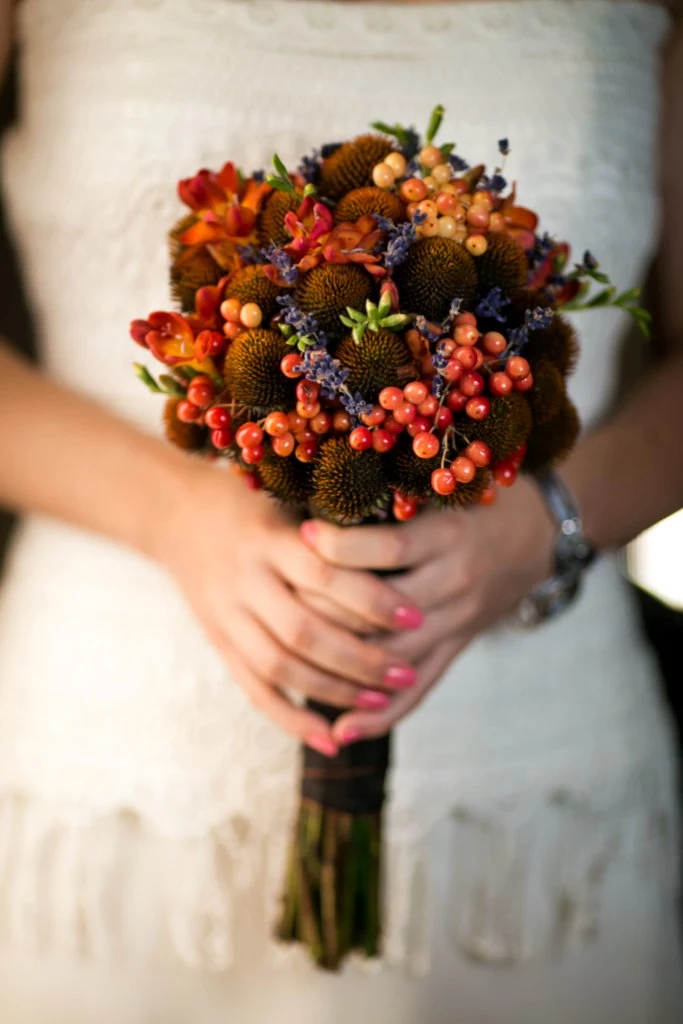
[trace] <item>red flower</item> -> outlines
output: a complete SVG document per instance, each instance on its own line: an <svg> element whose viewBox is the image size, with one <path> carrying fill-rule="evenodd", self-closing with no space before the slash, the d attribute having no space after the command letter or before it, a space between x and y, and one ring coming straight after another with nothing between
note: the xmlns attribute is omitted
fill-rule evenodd
<svg viewBox="0 0 683 1024"><path fill-rule="evenodd" d="M203 373L215 375L215 367L211 359L207 357L207 338L202 339L201 351L197 350L195 332L189 321L179 313L158 311L150 314L147 321L135 320L131 325L130 334L136 342L148 348L158 361L169 366L189 365ZM205 331L200 333L206 334L210 333Z"/></svg>

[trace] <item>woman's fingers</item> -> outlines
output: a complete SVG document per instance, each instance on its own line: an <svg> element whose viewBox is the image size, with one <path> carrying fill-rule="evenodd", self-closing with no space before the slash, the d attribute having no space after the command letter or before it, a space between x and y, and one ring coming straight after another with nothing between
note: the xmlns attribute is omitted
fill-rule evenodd
<svg viewBox="0 0 683 1024"><path fill-rule="evenodd" d="M377 629L372 625L352 612L340 606L332 598L300 587L297 591L297 596L312 610L340 626L360 636L369 636L377 633ZM392 636L390 632L384 632L383 636Z"/></svg>
<svg viewBox="0 0 683 1024"><path fill-rule="evenodd" d="M306 521L301 528L302 537L321 557L332 564L350 569L396 570L416 565L434 557L435 553L445 544L455 543L457 536L457 513L428 513L406 524L350 527L340 527L318 520Z"/></svg>
<svg viewBox="0 0 683 1024"><path fill-rule="evenodd" d="M382 638L382 645L398 658L402 658L414 665L418 666L441 644L469 631L472 621L471 602L467 594L460 601L450 602L428 612L420 629L410 633L388 635Z"/></svg>
<svg viewBox="0 0 683 1024"><path fill-rule="evenodd" d="M327 618L334 618L334 605L351 614L352 620L362 622L376 630L415 629L422 620L422 614L414 604L388 583L367 572L339 568L305 545L296 533L286 532L277 540L269 560L282 577L296 588L317 593L332 600L333 604L328 607ZM339 624L346 625L349 620L342 616Z"/></svg>
<svg viewBox="0 0 683 1024"><path fill-rule="evenodd" d="M324 672L364 686L394 689L403 689L413 685L416 679L415 670L376 644L365 641L337 627L309 609L272 573L264 573L254 594L255 602L250 608L285 649Z"/></svg>
<svg viewBox="0 0 683 1024"><path fill-rule="evenodd" d="M248 666L259 681L271 688L296 691L306 697L327 703L335 707L348 708L361 706L379 708L388 704L390 697L379 691L365 690L341 678L321 671L282 646L269 632L259 620L248 611L236 610L232 617L230 633L231 640L241 658Z"/></svg>
<svg viewBox="0 0 683 1024"><path fill-rule="evenodd" d="M284 695L258 677L248 663L238 652L234 644L216 628L210 632L210 639L227 664L235 681L246 694L251 703L268 717L280 728L328 756L334 756L339 748L332 736L330 725L325 719L304 707L299 707L294 704Z"/></svg>
<svg viewBox="0 0 683 1024"><path fill-rule="evenodd" d="M466 646L466 640L455 638L443 642L431 652L419 667L417 684L410 690L394 696L388 708L375 711L352 711L339 717L332 727L332 735L335 742L342 746L348 743L384 735L416 707L428 693L454 659Z"/></svg>

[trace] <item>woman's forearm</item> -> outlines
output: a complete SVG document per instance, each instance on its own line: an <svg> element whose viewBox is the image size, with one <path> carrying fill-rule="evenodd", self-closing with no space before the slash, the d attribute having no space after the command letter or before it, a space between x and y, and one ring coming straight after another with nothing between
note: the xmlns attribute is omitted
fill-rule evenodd
<svg viewBox="0 0 683 1024"><path fill-rule="evenodd" d="M147 554L154 554L155 539L192 477L193 461L160 440L147 436L84 397L74 393L48 379L0 343L0 503L17 511L39 513L62 519L120 541Z"/></svg>
<svg viewBox="0 0 683 1024"><path fill-rule="evenodd" d="M608 423L585 437L562 468L562 472L582 506L586 535L600 548L613 548L625 544L646 528L683 506L683 352L679 352L654 368Z"/></svg>

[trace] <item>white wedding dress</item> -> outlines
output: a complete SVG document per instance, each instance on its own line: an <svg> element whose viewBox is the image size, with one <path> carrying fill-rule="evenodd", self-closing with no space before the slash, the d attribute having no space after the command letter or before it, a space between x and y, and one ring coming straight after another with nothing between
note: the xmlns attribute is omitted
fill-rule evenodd
<svg viewBox="0 0 683 1024"><path fill-rule="evenodd" d="M59 523L29 516L14 544L0 597L0 1019L8 1024L135 1024L201 1022L333 1024L361 1015L383 1024L606 1024L674 1024L681 1005L675 898L677 847L673 742L656 675L614 557L605 557L591 573L580 601L560 620L527 634L502 627L482 637L454 664L427 702L398 731L387 822L386 953L382 967L350 964L338 978L313 971L298 950L282 950L270 938L297 784L298 747L249 706L163 570L125 549ZM180 210L174 189L177 179L230 158L246 168L265 167L276 150L290 164L316 144L358 134L375 118L423 125L438 100L448 107L447 133L470 160L495 160L497 138L509 136L514 150L507 169L550 231L598 254L616 282L629 287L644 275L658 235L655 151L658 61L670 21L663 9L638 3L519 0L441 6L201 0L25 0L19 6L22 110L2 152L5 191L38 326L46 371L150 430L159 430L160 407L132 376L128 321L169 304L165 235ZM587 424L601 418L612 400L624 320L610 312L583 315L583 357L572 390Z"/></svg>

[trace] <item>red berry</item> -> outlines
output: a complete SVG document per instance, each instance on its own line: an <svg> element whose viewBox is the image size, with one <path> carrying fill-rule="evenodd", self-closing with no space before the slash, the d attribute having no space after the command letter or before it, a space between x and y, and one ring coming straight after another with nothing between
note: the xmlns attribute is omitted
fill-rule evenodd
<svg viewBox="0 0 683 1024"><path fill-rule="evenodd" d="M440 443L438 438L433 434L427 432L423 432L416 435L413 441L413 451L417 457L427 459L436 456L440 448Z"/></svg>
<svg viewBox="0 0 683 1024"><path fill-rule="evenodd" d="M263 430L257 423L249 421L241 426L237 431L236 436L237 444L242 448L251 448L260 446L263 440Z"/></svg>
<svg viewBox="0 0 683 1024"><path fill-rule="evenodd" d="M371 448L373 443L371 431L367 427L359 426L352 430L349 437L350 446L357 451L363 451Z"/></svg>
<svg viewBox="0 0 683 1024"><path fill-rule="evenodd" d="M458 358L452 358L447 363L443 371L444 378L450 383L456 383L462 376L464 369L463 363Z"/></svg>
<svg viewBox="0 0 683 1024"><path fill-rule="evenodd" d="M321 412L310 421L311 430L318 435L323 435L329 432L332 426L332 418L330 414L326 412Z"/></svg>
<svg viewBox="0 0 683 1024"><path fill-rule="evenodd" d="M204 375L200 375L193 378L188 385L187 396L188 400L201 408L205 408L210 404L214 397L214 387L210 378Z"/></svg>
<svg viewBox="0 0 683 1024"><path fill-rule="evenodd" d="M513 381L505 372L494 372L489 379L489 389L492 394L498 396L508 395L513 389Z"/></svg>
<svg viewBox="0 0 683 1024"><path fill-rule="evenodd" d="M530 372L528 375L520 380L516 380L514 383L515 390L519 392L527 392L533 387L534 381L533 376Z"/></svg>
<svg viewBox="0 0 683 1024"><path fill-rule="evenodd" d="M477 352L474 348L463 346L456 348L453 354L453 358L460 362L465 371L474 370L477 365Z"/></svg>
<svg viewBox="0 0 683 1024"><path fill-rule="evenodd" d="M448 495L454 492L457 486L457 482L453 472L447 468L442 468L433 471L431 478L431 488L438 494L443 496Z"/></svg>
<svg viewBox="0 0 683 1024"><path fill-rule="evenodd" d="M386 412L380 405L374 405L371 412L362 416L361 417L363 423L370 427L377 426L384 422L386 416Z"/></svg>
<svg viewBox="0 0 683 1024"><path fill-rule="evenodd" d="M510 487L515 483L517 476L517 471L510 461L504 461L497 464L493 470L493 476L495 481L499 486L506 487Z"/></svg>
<svg viewBox="0 0 683 1024"><path fill-rule="evenodd" d="M372 444L375 451L381 453L387 452L393 447L396 442L396 436L385 429L378 427L372 432Z"/></svg>
<svg viewBox="0 0 683 1024"><path fill-rule="evenodd" d="M214 447L220 450L227 449L233 442L234 435L232 430L228 428L223 428L221 429L213 429L211 435L211 440Z"/></svg>
<svg viewBox="0 0 683 1024"><path fill-rule="evenodd" d="M295 434L307 428L307 420L302 417L295 411L288 412L289 429Z"/></svg>
<svg viewBox="0 0 683 1024"><path fill-rule="evenodd" d="M293 435L290 431L285 434L275 437L272 442L272 449L279 457L287 457L291 455L295 447L295 440Z"/></svg>
<svg viewBox="0 0 683 1024"><path fill-rule="evenodd" d="M456 413L463 412L468 404L468 397L458 390L451 390L446 397L446 405L452 412Z"/></svg>
<svg viewBox="0 0 683 1024"><path fill-rule="evenodd" d="M201 417L201 409L191 402L187 400L181 400L176 407L176 416L181 422L188 423L196 423Z"/></svg>
<svg viewBox="0 0 683 1024"><path fill-rule="evenodd" d="M408 401L406 401L394 409L393 414L395 420L399 423L404 425L408 425L416 419L417 415L416 405L412 404Z"/></svg>
<svg viewBox="0 0 683 1024"><path fill-rule="evenodd" d="M455 326L458 327L462 325L469 325L476 326L477 322L476 317L472 312L463 312L458 314L455 319Z"/></svg>
<svg viewBox="0 0 683 1024"><path fill-rule="evenodd" d="M451 470L456 480L460 483L470 483L476 474L476 467L473 461L467 457L463 456L458 456L453 462L451 466Z"/></svg>
<svg viewBox="0 0 683 1024"><path fill-rule="evenodd" d="M487 506L494 504L497 500L497 493L495 485L492 481L487 486L479 498L479 504Z"/></svg>
<svg viewBox="0 0 683 1024"><path fill-rule="evenodd" d="M231 424L231 414L229 409L224 406L213 406L206 411L205 418L206 426L214 430L227 429Z"/></svg>
<svg viewBox="0 0 683 1024"><path fill-rule="evenodd" d="M241 323L226 322L223 327L223 331L226 338L231 341L240 335L245 330ZM253 477L253 473L248 475Z"/></svg>
<svg viewBox="0 0 683 1024"><path fill-rule="evenodd" d="M414 518L417 513L418 509L417 503L411 504L394 501L392 511L396 520L400 522L407 522Z"/></svg>
<svg viewBox="0 0 683 1024"><path fill-rule="evenodd" d="M379 394L379 403L385 410L393 410L403 403L404 399L404 395L399 387L385 387Z"/></svg>
<svg viewBox="0 0 683 1024"><path fill-rule="evenodd" d="M289 353L282 358L280 365L281 372L287 377L291 379L296 379L302 375L301 371L296 371L295 367L301 365L301 356L296 353Z"/></svg>
<svg viewBox="0 0 683 1024"><path fill-rule="evenodd" d="M471 419L479 421L483 420L489 415L491 407L490 401L486 396L481 395L468 399L464 410Z"/></svg>
<svg viewBox="0 0 683 1024"><path fill-rule="evenodd" d="M418 407L427 397L429 393L427 385L421 381L412 381L405 386L403 390L403 395L406 401Z"/></svg>
<svg viewBox="0 0 683 1024"><path fill-rule="evenodd" d="M257 464L263 460L266 451L262 445L256 445L242 448L241 455L244 462L251 465L253 464Z"/></svg>
<svg viewBox="0 0 683 1024"><path fill-rule="evenodd" d="M506 370L507 374L515 381L521 380L529 375L530 371L530 366L528 360L520 356L512 356L507 360Z"/></svg>
<svg viewBox="0 0 683 1024"><path fill-rule="evenodd" d="M226 337L217 331L203 330L197 336L194 343L195 353L198 359L202 360L209 357L216 357L220 355L224 352L226 345Z"/></svg>
<svg viewBox="0 0 683 1024"><path fill-rule="evenodd" d="M437 411L439 406L439 402L435 395L429 394L418 406L418 413L424 417L433 417Z"/></svg>
<svg viewBox="0 0 683 1024"><path fill-rule="evenodd" d="M315 404L318 400L321 388L317 382L306 379L299 381L296 387L296 396L298 401L309 404Z"/></svg>
<svg viewBox="0 0 683 1024"><path fill-rule="evenodd" d="M389 416L383 423L383 428L392 434L397 435L401 433L405 430L405 426L396 420L393 416Z"/></svg>
<svg viewBox="0 0 683 1024"><path fill-rule="evenodd" d="M491 460L491 451L488 445L481 441L476 440L470 443L465 450L465 454L478 468L483 468L489 465Z"/></svg>
<svg viewBox="0 0 683 1024"><path fill-rule="evenodd" d="M440 341L438 345L438 351L442 352L447 358L452 356L457 346L453 339L448 338Z"/></svg>
<svg viewBox="0 0 683 1024"><path fill-rule="evenodd" d="M311 441L315 441L317 444L317 436L312 430L308 428L298 432L294 436L297 443L302 443Z"/></svg>
<svg viewBox="0 0 683 1024"><path fill-rule="evenodd" d="M457 345L462 346L475 346L481 334L474 325L466 324L462 324L455 327L454 334L454 339Z"/></svg>
<svg viewBox="0 0 683 1024"><path fill-rule="evenodd" d="M351 419L348 413L344 410L339 410L334 413L333 420L333 428L340 432L346 432L350 430L351 426Z"/></svg>
<svg viewBox="0 0 683 1024"><path fill-rule="evenodd" d="M272 412L266 418L264 425L265 432L272 437L279 437L289 432L290 426L288 415L283 412Z"/></svg>
<svg viewBox="0 0 683 1024"><path fill-rule="evenodd" d="M468 371L462 375L459 386L462 393L469 397L473 397L479 395L484 391L485 385L485 381L481 374L475 371Z"/></svg>
<svg viewBox="0 0 683 1024"><path fill-rule="evenodd" d="M317 416L321 409L320 403L316 401L312 402L306 402L299 400L296 405L296 410L299 416L300 416L307 420L310 420Z"/></svg>
<svg viewBox="0 0 683 1024"><path fill-rule="evenodd" d="M438 431L444 432L453 422L453 415L451 410L446 406L442 406L437 413L435 420L435 425Z"/></svg>
<svg viewBox="0 0 683 1024"><path fill-rule="evenodd" d="M412 423L408 424L407 431L410 436L414 438L418 433L429 432L432 425L431 420L424 416L418 415Z"/></svg>
<svg viewBox="0 0 683 1024"><path fill-rule="evenodd" d="M485 334L482 343L484 350L491 355L501 355L507 346L507 340L500 332L490 331Z"/></svg>
<svg viewBox="0 0 683 1024"><path fill-rule="evenodd" d="M262 483L258 476L254 473L244 471L242 475L245 483L248 489L256 491L262 489Z"/></svg>
<svg viewBox="0 0 683 1024"><path fill-rule="evenodd" d="M519 470L522 464L527 451L527 445L523 444L509 459L510 462L516 470Z"/></svg>
<svg viewBox="0 0 683 1024"><path fill-rule="evenodd" d="M477 347L472 351L474 351L476 360L474 368L476 370L480 368L483 364L485 359L484 354L481 349Z"/></svg>
<svg viewBox="0 0 683 1024"><path fill-rule="evenodd" d="M311 463L317 454L317 441L304 441L306 442L299 443L295 449L295 457L300 461L304 463Z"/></svg>

